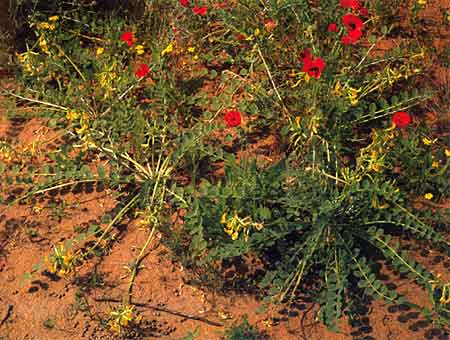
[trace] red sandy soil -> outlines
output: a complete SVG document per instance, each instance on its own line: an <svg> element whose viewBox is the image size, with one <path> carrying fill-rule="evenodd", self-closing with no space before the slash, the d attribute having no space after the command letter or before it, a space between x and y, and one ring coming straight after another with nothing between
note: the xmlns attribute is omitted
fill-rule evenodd
<svg viewBox="0 0 450 340"><path fill-rule="evenodd" d="M121 337L112 334L99 321L116 303L101 300L121 300L126 292L127 281L125 266L134 260L148 233L131 221L126 222L117 230L118 238L108 255L88 262L74 275L60 278L41 269L30 279L24 279L24 274L51 252L53 245L76 236L74 227L98 221L102 214L113 209L115 202L110 192L94 187L80 190L41 197L30 204L16 205L7 210L0 218L0 340L27 339L41 340L52 339L144 339L149 338L180 339L191 331L198 330L197 339L220 339L225 329L246 315L251 323L263 331L272 339L366 339L401 339L408 337L415 339L448 339L447 335L422 318L418 312L405 306L396 307L377 302L361 305L362 316L351 325L345 320L341 322L342 334L331 333L314 318L318 308L307 299L298 301L288 310L282 306L273 307L265 313L257 314L256 310L261 304L251 293L241 294L232 291L220 293L204 286L192 284L192 275L171 260L170 251L160 243L161 234L152 245L149 254L142 263L145 267L138 275L134 291L134 302L143 305L137 308L143 317L141 337L131 334ZM11 121L7 119L4 108L0 113L0 138L12 140L18 149L43 140L55 139L56 133L45 127L43 120L36 119ZM426 293L406 279L402 279L386 271L385 282L395 286L413 302L422 305L428 300ZM437 272L448 273L449 262L444 262L444 256L429 249L415 249L419 260ZM51 217L50 200L63 200L70 206L60 220ZM242 270L242 265L237 264L227 269L226 276L232 280ZM30 227L35 230L37 235L29 234ZM217 323L222 325L210 325L207 320ZM72 209L70 203L80 204Z"/></svg>
<svg viewBox="0 0 450 340"><path fill-rule="evenodd" d="M147 231L139 228L134 221L125 221L115 230L118 236L108 254L102 257L97 257L78 268L77 274L65 277L51 275L43 269L36 272L31 279L24 279L24 274L51 252L53 245L76 236L75 227L87 225L99 220L103 213L111 211L116 203L111 192L95 186L72 191L39 197L29 204L15 205L0 215L0 340L137 339L181 339L190 332L197 331L196 339L207 340L221 339L225 329L247 316L250 324L254 325L271 339L346 340L448 339L450 335L424 319L419 312L406 306L390 306L382 302L362 302L360 308L361 317L350 324L345 317L341 322L342 333L331 333L316 320L317 307L304 296L288 309L284 306L274 306L262 314L255 313L261 304L256 295L229 290L221 292L196 283L192 274L173 261L170 251L162 243L159 234L142 263L146 267L138 273L132 301L140 304L137 309L142 316L141 335L131 333L121 336L112 334L102 322L110 309L120 304L109 300L121 300L126 293L128 280L125 266L135 259L147 236ZM0 97L0 140L9 140L19 149L34 144L57 139L58 133L45 127L45 121L37 119L6 119L5 98ZM427 306L428 295L410 280L395 275L381 262L384 281L405 295L413 303ZM415 258L432 270L449 278L450 261L448 257L430 248L412 243L411 248ZM47 206L51 201L60 200L70 205L60 220L51 215L52 209ZM449 83L448 69L435 64L433 81L440 85ZM243 264L236 263L226 270L229 283L242 271L247 270ZM448 40L448 31L437 29L439 37L433 44L439 49L445 46L442 41ZM429 21L436 17L436 6L429 6L423 17ZM396 41L385 41L379 47L380 51L395 45ZM441 1L441 8L450 8L449 1ZM12 82L3 75L3 88ZM78 203L77 207L69 207L73 203ZM5 206L0 205L0 213Z"/></svg>

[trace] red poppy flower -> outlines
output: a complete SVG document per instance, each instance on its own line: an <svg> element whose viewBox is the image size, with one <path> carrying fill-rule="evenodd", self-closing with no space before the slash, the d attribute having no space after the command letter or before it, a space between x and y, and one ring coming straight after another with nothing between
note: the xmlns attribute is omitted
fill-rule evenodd
<svg viewBox="0 0 450 340"><path fill-rule="evenodd" d="M180 5L186 7L190 6L189 5L189 0L179 0Z"/></svg>
<svg viewBox="0 0 450 340"><path fill-rule="evenodd" d="M305 48L300 54L299 56L302 62L304 62L304 63L312 60L312 57L309 49L307 48Z"/></svg>
<svg viewBox="0 0 450 340"><path fill-rule="evenodd" d="M350 30L348 34L342 37L341 40L344 45L355 44L359 39L362 35L362 34L361 30L357 29L353 30Z"/></svg>
<svg viewBox="0 0 450 340"><path fill-rule="evenodd" d="M308 75L317 79L319 79L324 68L325 68L325 64L324 60L320 58L317 58L313 60L309 59L304 59L304 66L302 70L302 71L307 73Z"/></svg>
<svg viewBox="0 0 450 340"><path fill-rule="evenodd" d="M241 41L245 40L245 36L243 34L239 33L234 33L235 38L240 42L243 42Z"/></svg>
<svg viewBox="0 0 450 340"><path fill-rule="evenodd" d="M224 119L225 122L228 127L235 127L240 125L241 123L241 114L239 111L235 110L230 110L232 111L229 111L225 114Z"/></svg>
<svg viewBox="0 0 450 340"><path fill-rule="evenodd" d="M353 8L355 11L358 10L359 5L358 0L340 0L340 5L344 8Z"/></svg>
<svg viewBox="0 0 450 340"><path fill-rule="evenodd" d="M120 39L128 44L128 46L132 46L135 41L135 38L133 33L129 31L125 31L121 36Z"/></svg>
<svg viewBox="0 0 450 340"><path fill-rule="evenodd" d="M145 77L149 72L150 70L148 65L146 64L140 64L136 70L135 73L136 77L141 78Z"/></svg>
<svg viewBox="0 0 450 340"><path fill-rule="evenodd" d="M342 36L341 40L343 44L344 45L348 45L352 44L351 38L347 35L343 36Z"/></svg>
<svg viewBox="0 0 450 340"><path fill-rule="evenodd" d="M354 29L356 30L350 30L348 34L353 44L357 42L361 37L362 35L362 31L358 29Z"/></svg>
<svg viewBox="0 0 450 340"><path fill-rule="evenodd" d="M193 11L196 14L200 16L203 16L207 14L207 7L204 5L200 7L196 6L194 6Z"/></svg>
<svg viewBox="0 0 450 340"><path fill-rule="evenodd" d="M342 17L342 21L345 26L350 30L362 30L362 29L364 26L363 21L357 16L351 13L347 13Z"/></svg>
<svg viewBox="0 0 450 340"><path fill-rule="evenodd" d="M264 23L265 30L268 32L272 32L277 26L277 22L272 19L266 19Z"/></svg>
<svg viewBox="0 0 450 340"><path fill-rule="evenodd" d="M364 6L360 8L359 14L364 17L366 17L370 14L369 13L366 7L364 7Z"/></svg>
<svg viewBox="0 0 450 340"><path fill-rule="evenodd" d="M330 23L328 26L327 30L329 31L327 32L338 32L338 28L336 23Z"/></svg>
<svg viewBox="0 0 450 340"><path fill-rule="evenodd" d="M410 116L407 112L401 111L395 113L392 118L392 122L394 123L396 127L400 128L404 128L409 125L411 121L411 117Z"/></svg>

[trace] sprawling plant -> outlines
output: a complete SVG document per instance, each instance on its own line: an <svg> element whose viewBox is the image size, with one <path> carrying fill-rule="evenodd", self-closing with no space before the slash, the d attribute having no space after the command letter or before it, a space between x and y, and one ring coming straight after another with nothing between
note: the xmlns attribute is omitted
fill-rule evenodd
<svg viewBox="0 0 450 340"><path fill-rule="evenodd" d="M448 322L450 287L402 250L402 239L413 236L449 251L449 240L434 227L446 217L424 213L413 207L414 194L435 208L449 195L450 153L447 140L419 121L418 107L434 95L429 89L417 90L426 56L423 47L409 45L376 56L377 44L388 36L393 27L381 26L381 2L363 4L356 1L330 1L325 4L308 1L245 1L198 6L188 2L142 1L143 15L138 21L115 14L99 16L92 4L67 5L33 12L29 19L32 35L17 56L23 93L8 93L19 101L40 105L43 116L66 133L63 145L47 153L45 172L30 165L36 155L26 150L16 150L5 142L0 145L0 170L5 171L7 183L25 186L30 190L16 201L53 190L86 182L101 182L124 196L116 215L104 218L104 228L92 228L76 238L76 248L67 254L67 247L55 247L55 254L49 257L53 271L65 274L113 241L113 226L133 211L150 230L137 259L130 264L130 288L121 310L112 316L115 329L127 325L131 318L132 286L146 251L157 230L167 230L167 217L172 209L187 209L180 245L191 265L209 265L234 257L248 255L259 257L268 269L258 286L266 289L271 301L292 302L310 277L314 277L313 289L324 323L337 331L340 316L351 312L355 289L369 296L400 304L408 300L380 280L372 265L376 256L382 255L395 271L407 275L430 293L436 320ZM258 142L269 135L281 144L274 156L258 147ZM82 242L94 236L95 242ZM217 171L223 165L224 175Z"/></svg>

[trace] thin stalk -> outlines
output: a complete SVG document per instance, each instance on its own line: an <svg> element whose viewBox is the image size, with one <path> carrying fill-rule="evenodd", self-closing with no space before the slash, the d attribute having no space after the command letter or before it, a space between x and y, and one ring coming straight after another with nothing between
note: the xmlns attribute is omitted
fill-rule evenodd
<svg viewBox="0 0 450 340"><path fill-rule="evenodd" d="M16 199L12 202L0 212L0 214L3 214L8 209L15 204L16 204L21 201L34 195L41 194L46 192L63 188L69 186L84 183L94 182L98 182L100 180L98 179L87 179L85 180L80 180L68 182L57 185L52 186L47 188L36 191L32 191ZM60 180L56 181L59 182Z"/></svg>
<svg viewBox="0 0 450 340"><path fill-rule="evenodd" d="M70 110L66 107L51 103L35 99L31 98L24 97L13 93L11 92L7 92L4 94L9 95L27 101L31 102L48 106L53 107L59 109L63 111L67 111Z"/></svg>
<svg viewBox="0 0 450 340"><path fill-rule="evenodd" d="M69 56L67 56L63 49L58 45L56 43L55 45L58 50L69 62L78 74L79 74L83 81L86 81L86 79L82 72L81 71L77 66L71 59Z"/></svg>
<svg viewBox="0 0 450 340"><path fill-rule="evenodd" d="M132 302L132 289L136 278L140 263L144 257L145 256L145 252L151 241L153 240L154 234L156 230L156 225L153 225L152 229L146 241L134 263L131 274L130 282L129 280L127 291L127 295L124 301L125 305L130 305Z"/></svg>
<svg viewBox="0 0 450 340"><path fill-rule="evenodd" d="M136 204L140 196L140 193L138 193L125 205L103 231L103 232L94 245L90 248L89 247L88 251L82 256L85 257L91 253L97 247L107 234L118 221Z"/></svg>
<svg viewBox="0 0 450 340"><path fill-rule="evenodd" d="M262 53L258 45L256 45L258 53L263 63L265 68L268 75L273 88L282 106L286 113L288 113L288 111L280 94L274 80L270 70Z"/></svg>

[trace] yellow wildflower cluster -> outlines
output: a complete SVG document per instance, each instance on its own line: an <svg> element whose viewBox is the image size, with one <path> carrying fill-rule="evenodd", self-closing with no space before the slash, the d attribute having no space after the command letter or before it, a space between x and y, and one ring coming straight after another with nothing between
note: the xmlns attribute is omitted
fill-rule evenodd
<svg viewBox="0 0 450 340"><path fill-rule="evenodd" d="M67 120L72 123L78 123L79 127L74 129L75 131L83 142L81 146L84 150L91 148L95 148L96 144L89 133L89 115L85 112L79 113L75 111L69 110L66 115Z"/></svg>
<svg viewBox="0 0 450 340"><path fill-rule="evenodd" d="M426 200L430 200L434 197L432 193L426 193L424 196L424 197Z"/></svg>
<svg viewBox="0 0 450 340"><path fill-rule="evenodd" d="M1 161L7 164L11 162L15 157L15 153L11 146L8 143L0 141L0 161Z"/></svg>
<svg viewBox="0 0 450 340"><path fill-rule="evenodd" d="M64 275L72 271L75 264L75 256L65 249L65 246L63 244L54 247L53 252L50 256L45 258L46 263L47 261L48 268L50 272L55 273L59 275Z"/></svg>
<svg viewBox="0 0 450 340"><path fill-rule="evenodd" d="M289 79L288 82L291 88L295 88L299 86L302 82L309 82L310 78L308 74L305 72L296 72L295 69L292 69L288 75Z"/></svg>
<svg viewBox="0 0 450 340"><path fill-rule="evenodd" d="M427 0L417 0L418 5L423 6L421 7L425 7L427 3Z"/></svg>
<svg viewBox="0 0 450 340"><path fill-rule="evenodd" d="M38 30L39 29L44 30L48 30L53 31L55 28L56 27L55 24L47 22L42 22L37 25Z"/></svg>
<svg viewBox="0 0 450 340"><path fill-rule="evenodd" d="M52 16L48 18L48 22L41 22L37 24L37 28L41 30L48 30L52 31L55 30L56 26L56 24L55 24L59 19L59 17L57 16Z"/></svg>
<svg viewBox="0 0 450 340"><path fill-rule="evenodd" d="M450 283L448 283L444 285L443 284L441 296L439 302L444 305L449 304L450 302Z"/></svg>
<svg viewBox="0 0 450 340"><path fill-rule="evenodd" d="M344 89L349 100L352 105L354 106L358 103L359 99L358 97L360 92L362 91L362 88L354 88L348 85L347 84L344 88Z"/></svg>
<svg viewBox="0 0 450 340"><path fill-rule="evenodd" d="M381 131L373 130L372 133L372 143L366 147L360 150L360 154L357 159L358 169L363 172L379 172L384 166L384 159L387 151L392 145L392 140L395 138L397 131L394 126L391 127Z"/></svg>
<svg viewBox="0 0 450 340"><path fill-rule="evenodd" d="M343 87L339 80L335 83L335 84L334 88L332 92L333 95L338 97L342 95Z"/></svg>
<svg viewBox="0 0 450 340"><path fill-rule="evenodd" d="M66 118L69 122L74 123L79 123L79 128L74 129L78 135L84 135L87 130L88 130L89 126L89 115L85 112L79 113L75 111L71 110L69 110L66 115Z"/></svg>
<svg viewBox="0 0 450 340"><path fill-rule="evenodd" d="M386 66L383 71L375 73L375 78L366 85L358 88L354 88L347 84L342 85L339 81L336 82L332 93L336 96L346 95L352 105L356 105L360 99L375 91L383 91L387 86L391 86L398 81L403 79L407 79L411 76L421 72L420 68L416 68L410 63L406 63L398 67L391 67L391 65ZM426 55L423 49L421 52L409 57L409 59L419 58L423 59Z"/></svg>
<svg viewBox="0 0 450 340"><path fill-rule="evenodd" d="M406 79L406 80L411 76L415 74L419 73L422 71L420 69L416 68L409 64L404 64L399 67L393 67L387 66L384 70L384 74L379 74L377 75L390 84L388 85L392 85L396 82L402 79ZM423 52L421 52L421 53L416 56L422 56Z"/></svg>
<svg viewBox="0 0 450 340"><path fill-rule="evenodd" d="M432 145L436 143L437 139L433 139L433 140L427 137L423 137L422 140L423 144L427 146L428 146Z"/></svg>
<svg viewBox="0 0 450 340"><path fill-rule="evenodd" d="M199 59L199 58L198 54L195 53L196 49L195 47L191 46L187 48L187 52L191 54L193 54L193 60L195 61Z"/></svg>
<svg viewBox="0 0 450 340"><path fill-rule="evenodd" d="M252 221L250 216L245 217L241 219L235 211L233 215L229 216L227 212L222 215L220 223L225 224L224 231L234 240L238 240L239 234L243 229L244 233L244 237L247 242L249 234L251 227L253 227L259 231L264 227L262 223L254 222Z"/></svg>
<svg viewBox="0 0 450 340"><path fill-rule="evenodd" d="M123 327L127 327L132 319L133 321L134 307L136 306L130 305L124 305L118 310L114 310L110 311L110 320L108 324L113 331L116 332L120 332L122 328Z"/></svg>
<svg viewBox="0 0 450 340"><path fill-rule="evenodd" d="M339 80L335 83L334 89L333 87L332 94L335 96L339 97L345 94L353 106L357 104L359 100L359 94L364 90L360 87L358 88L353 88L353 87L347 84L342 85Z"/></svg>
<svg viewBox="0 0 450 340"><path fill-rule="evenodd" d="M16 52L16 56L18 61L22 66L25 72L30 73L34 72L33 71L32 68L32 64L29 59L29 53L24 53L20 54Z"/></svg>
<svg viewBox="0 0 450 340"><path fill-rule="evenodd" d="M172 42L167 45L165 49L161 51L161 56L165 56L173 54L174 55L179 55L183 53L186 53L192 56L192 60L195 61L199 60L199 56L196 52L197 50L195 46L189 46L185 49L181 47L177 46ZM183 65L185 65L188 63L185 61L183 61Z"/></svg>
<svg viewBox="0 0 450 340"><path fill-rule="evenodd" d="M48 45L47 41L44 36L40 36L38 40L38 44L42 51L43 52L47 54L50 54L48 47Z"/></svg>
<svg viewBox="0 0 450 340"><path fill-rule="evenodd" d="M165 56L164 55L172 53L174 51L174 47L173 43L169 43L165 49L161 52L161 56Z"/></svg>
<svg viewBox="0 0 450 340"><path fill-rule="evenodd" d="M122 67L116 63L114 60L111 64L105 63L101 65L102 71L96 74L97 80L101 88L104 92L104 99L110 98L115 93L116 89L116 83L120 81L120 77L118 77L119 67Z"/></svg>
<svg viewBox="0 0 450 340"><path fill-rule="evenodd" d="M135 50L137 54L137 55L141 55L145 53L145 50L143 45L139 44L135 46Z"/></svg>

